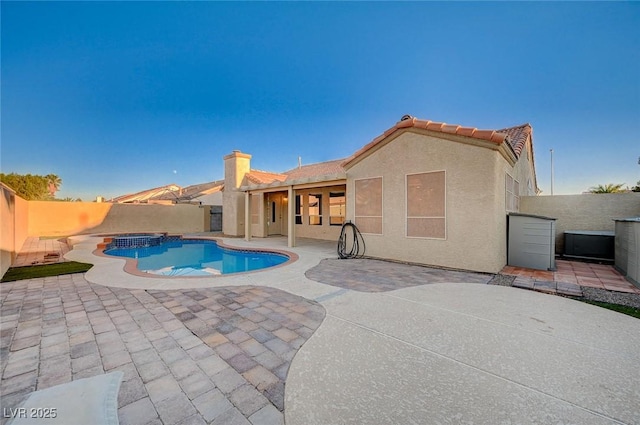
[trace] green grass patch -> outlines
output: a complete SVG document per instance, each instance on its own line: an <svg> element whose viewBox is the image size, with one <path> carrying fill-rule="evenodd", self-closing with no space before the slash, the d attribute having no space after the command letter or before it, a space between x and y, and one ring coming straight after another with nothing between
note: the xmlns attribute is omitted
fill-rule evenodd
<svg viewBox="0 0 640 425"><path fill-rule="evenodd" d="M632 307L621 305L597 301L587 300L583 300L584 302L598 306L625 314L636 318L640 319L640 309Z"/></svg>
<svg viewBox="0 0 640 425"><path fill-rule="evenodd" d="M77 273L83 273L89 270L94 265L90 264L77 262L70 261L72 262L66 262L42 265L9 268L1 280L1 282L7 282L20 280L56 276Z"/></svg>

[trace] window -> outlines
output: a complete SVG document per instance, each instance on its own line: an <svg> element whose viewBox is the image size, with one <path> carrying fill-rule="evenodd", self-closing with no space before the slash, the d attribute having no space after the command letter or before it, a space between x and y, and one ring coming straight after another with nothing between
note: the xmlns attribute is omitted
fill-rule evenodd
<svg viewBox="0 0 640 425"><path fill-rule="evenodd" d="M355 224L362 233L375 234L382 234L383 224L382 226L383 196L382 177L377 178L361 179L355 181Z"/></svg>
<svg viewBox="0 0 640 425"><path fill-rule="evenodd" d="M406 233L407 237L412 237L442 239L446 239L446 219L445 215L446 197L446 183L444 170L436 172L432 172L408 175L406 177L407 215Z"/></svg>
<svg viewBox="0 0 640 425"><path fill-rule="evenodd" d="M322 195L318 194L309 194L308 197L309 219L309 225L322 225Z"/></svg>
<svg viewBox="0 0 640 425"><path fill-rule="evenodd" d="M303 224L302 213L302 200L301 195L296 195L295 198L295 224Z"/></svg>
<svg viewBox="0 0 640 425"><path fill-rule="evenodd" d="M519 194L519 182L512 177L508 174L506 174L506 185L505 189L506 199L505 198L506 206L506 210L511 212L515 212L519 211L519 203L520 199Z"/></svg>
<svg viewBox="0 0 640 425"><path fill-rule="evenodd" d="M330 192L330 225L335 226L340 226L344 223L346 210L345 192Z"/></svg>

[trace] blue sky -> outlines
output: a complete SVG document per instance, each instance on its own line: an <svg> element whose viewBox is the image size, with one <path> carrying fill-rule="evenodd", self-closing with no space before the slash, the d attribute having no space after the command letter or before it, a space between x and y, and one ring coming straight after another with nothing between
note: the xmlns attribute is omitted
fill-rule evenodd
<svg viewBox="0 0 640 425"><path fill-rule="evenodd" d="M306 164L348 156L393 125L403 115L489 129L503 128L528 122L533 125L538 183L544 194L550 194L550 149L554 150L555 194L579 193L595 185L613 182L634 185L640 178L640 30L640 3L405 2L254 3L210 2L1 2L1 169L6 173L58 174L64 181L58 197L110 197L171 183L185 186L223 178L222 157L236 148L253 155L252 168L279 172L295 167L299 155Z"/></svg>

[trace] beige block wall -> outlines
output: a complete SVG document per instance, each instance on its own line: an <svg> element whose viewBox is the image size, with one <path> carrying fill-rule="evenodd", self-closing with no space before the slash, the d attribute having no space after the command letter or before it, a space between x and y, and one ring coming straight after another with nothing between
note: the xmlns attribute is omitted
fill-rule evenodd
<svg viewBox="0 0 640 425"><path fill-rule="evenodd" d="M176 205L122 204L76 202L62 202L30 201L29 206L28 219L30 236L58 236L85 233L118 233L151 232L187 233L205 231L205 217L206 209L195 205L180 204Z"/></svg>
<svg viewBox="0 0 640 425"><path fill-rule="evenodd" d="M15 227L14 231L15 245L17 252L20 251L24 243L29 235L28 230L29 207L31 202L24 199L16 195L15 204L15 215L14 219Z"/></svg>
<svg viewBox="0 0 640 425"><path fill-rule="evenodd" d="M486 272L497 272L506 264L506 213L504 207L504 171L506 162L498 152L487 148L459 143L410 132L406 132L348 170L347 193L347 215L349 220L354 220L353 206L355 202L354 179L383 176L383 235L365 235L368 256ZM405 228L406 224L405 175L408 174L446 170L446 240L411 238L406 237Z"/></svg>
<svg viewBox="0 0 640 425"><path fill-rule="evenodd" d="M0 185L0 276L2 276L12 264L23 245L27 237L28 201L16 195L13 191L4 185Z"/></svg>
<svg viewBox="0 0 640 425"><path fill-rule="evenodd" d="M564 252L564 232L570 230L614 231L615 225L613 219L640 216L640 193L623 193L619 194L591 194L569 195L522 197L519 212L556 218L556 252L560 254Z"/></svg>

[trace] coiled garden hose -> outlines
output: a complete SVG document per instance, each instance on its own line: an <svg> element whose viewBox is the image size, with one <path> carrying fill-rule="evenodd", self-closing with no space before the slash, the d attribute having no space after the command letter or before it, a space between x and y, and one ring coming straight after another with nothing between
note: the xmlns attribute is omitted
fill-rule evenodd
<svg viewBox="0 0 640 425"><path fill-rule="evenodd" d="M361 258L364 256L366 248L363 237L356 225L349 221L343 223L338 243L337 250L340 259L348 259ZM351 246L349 251L347 252L349 239L351 240ZM348 236L348 228L351 232L350 239Z"/></svg>

